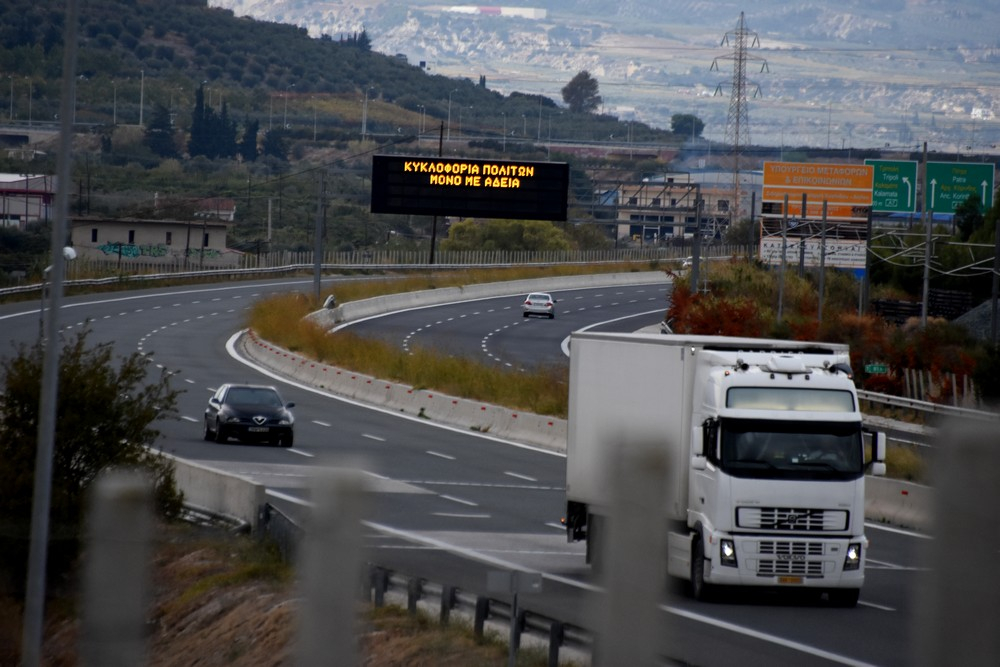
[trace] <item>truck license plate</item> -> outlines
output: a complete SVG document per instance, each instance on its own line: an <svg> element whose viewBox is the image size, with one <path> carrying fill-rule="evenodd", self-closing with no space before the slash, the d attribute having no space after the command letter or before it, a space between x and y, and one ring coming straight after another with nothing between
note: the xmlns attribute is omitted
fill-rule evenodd
<svg viewBox="0 0 1000 667"><path fill-rule="evenodd" d="M778 584L802 584L803 582L802 577L796 576L782 576L778 578Z"/></svg>

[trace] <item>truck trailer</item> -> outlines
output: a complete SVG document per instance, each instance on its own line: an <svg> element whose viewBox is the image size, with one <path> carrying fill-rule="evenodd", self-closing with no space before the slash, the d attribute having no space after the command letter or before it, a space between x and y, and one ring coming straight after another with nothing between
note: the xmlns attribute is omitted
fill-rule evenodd
<svg viewBox="0 0 1000 667"><path fill-rule="evenodd" d="M609 517L612 459L631 443L663 450L666 459L662 516L649 518L667 522L667 574L685 580L692 596L702 601L720 587L745 586L816 590L838 606L855 606L863 583L868 541L864 532L865 474L885 475L885 435L863 432L862 416L850 366L849 347L841 344L730 337L582 331L571 335L565 524L569 541L587 540L587 562L594 563L601 550L602 523Z"/></svg>

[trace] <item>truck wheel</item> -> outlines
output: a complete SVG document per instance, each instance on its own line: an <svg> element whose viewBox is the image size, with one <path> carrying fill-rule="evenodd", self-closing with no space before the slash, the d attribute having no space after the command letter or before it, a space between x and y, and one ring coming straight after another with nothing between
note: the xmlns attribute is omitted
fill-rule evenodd
<svg viewBox="0 0 1000 667"><path fill-rule="evenodd" d="M833 589L828 592L828 597L831 604L836 607L847 608L852 608L856 607L859 599L860 589Z"/></svg>
<svg viewBox="0 0 1000 667"><path fill-rule="evenodd" d="M703 543L700 537L696 537L693 542L692 546L691 569L691 593L693 598L698 601L709 601L711 598L711 586L705 582L704 578L705 568L705 559Z"/></svg>
<svg viewBox="0 0 1000 667"><path fill-rule="evenodd" d="M601 551L602 547L600 543L600 520L598 516L590 514L587 521L586 556L586 561L591 567L593 573L599 575L603 574L604 565Z"/></svg>

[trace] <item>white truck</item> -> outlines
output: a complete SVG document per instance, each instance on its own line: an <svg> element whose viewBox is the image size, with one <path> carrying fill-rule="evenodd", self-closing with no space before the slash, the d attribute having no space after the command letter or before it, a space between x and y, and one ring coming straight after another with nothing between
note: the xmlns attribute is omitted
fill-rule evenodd
<svg viewBox="0 0 1000 667"><path fill-rule="evenodd" d="M569 541L587 540L587 562L597 558L603 523L609 515L610 460L627 441L662 447L667 457L663 519L668 522L667 573L689 581L688 589L696 599L705 599L715 586L753 586L809 588L826 593L832 605L855 606L863 583L868 542L864 532L865 474L885 475L885 435L876 432L866 441L846 345L765 339L632 333L575 332L571 337L565 522Z"/></svg>

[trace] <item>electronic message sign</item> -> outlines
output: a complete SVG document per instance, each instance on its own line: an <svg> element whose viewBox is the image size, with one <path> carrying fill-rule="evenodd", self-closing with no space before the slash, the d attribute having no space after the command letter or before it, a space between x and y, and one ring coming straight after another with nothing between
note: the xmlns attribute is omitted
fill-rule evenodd
<svg viewBox="0 0 1000 667"><path fill-rule="evenodd" d="M387 156L375 155L372 161L371 212L470 217L563 221L567 220L567 201L569 170L567 163L487 160L436 157Z"/></svg>

